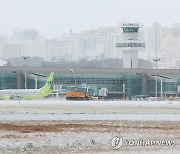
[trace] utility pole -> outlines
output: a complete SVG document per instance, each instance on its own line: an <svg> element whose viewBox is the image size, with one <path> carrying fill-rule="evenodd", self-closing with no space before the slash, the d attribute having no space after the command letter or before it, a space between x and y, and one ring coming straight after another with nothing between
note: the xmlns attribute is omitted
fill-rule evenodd
<svg viewBox="0 0 180 154"><path fill-rule="evenodd" d="M29 56L25 56L21 57L25 60L25 90L27 87L26 79L27 81L26 76L26 68L27 68L26 64L26 60L30 58Z"/></svg>

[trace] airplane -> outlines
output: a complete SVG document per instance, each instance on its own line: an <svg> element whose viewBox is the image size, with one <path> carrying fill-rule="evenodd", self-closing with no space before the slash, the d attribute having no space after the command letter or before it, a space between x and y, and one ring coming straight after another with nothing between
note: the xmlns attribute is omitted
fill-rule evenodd
<svg viewBox="0 0 180 154"><path fill-rule="evenodd" d="M51 93L52 87L52 83L54 75L54 71L53 73L52 71L47 81L43 87L39 89L12 89L0 90L0 100L25 100L38 99L43 98L47 96Z"/></svg>

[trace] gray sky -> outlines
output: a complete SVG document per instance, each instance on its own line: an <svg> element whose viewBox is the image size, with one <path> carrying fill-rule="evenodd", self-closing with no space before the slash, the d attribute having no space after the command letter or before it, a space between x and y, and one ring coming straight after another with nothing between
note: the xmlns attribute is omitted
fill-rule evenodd
<svg viewBox="0 0 180 154"><path fill-rule="evenodd" d="M117 23L121 22L134 21L142 23L146 26L150 26L154 22L160 22L162 25L170 27L173 23L180 23L180 0L0 0L0 34L12 34L13 29L20 28L28 29L29 28L36 28L40 33L46 37L60 37L62 33L68 33L69 29L73 29L74 32L79 32L82 30L87 30L99 27L115 26Z"/></svg>

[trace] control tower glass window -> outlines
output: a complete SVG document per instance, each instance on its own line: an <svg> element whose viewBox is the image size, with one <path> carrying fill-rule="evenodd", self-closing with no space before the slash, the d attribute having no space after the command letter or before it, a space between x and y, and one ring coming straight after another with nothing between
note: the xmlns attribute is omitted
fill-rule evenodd
<svg viewBox="0 0 180 154"><path fill-rule="evenodd" d="M116 47L145 47L145 43L116 43Z"/></svg>
<svg viewBox="0 0 180 154"><path fill-rule="evenodd" d="M123 32L126 33L137 33L139 28L140 27L123 27Z"/></svg>

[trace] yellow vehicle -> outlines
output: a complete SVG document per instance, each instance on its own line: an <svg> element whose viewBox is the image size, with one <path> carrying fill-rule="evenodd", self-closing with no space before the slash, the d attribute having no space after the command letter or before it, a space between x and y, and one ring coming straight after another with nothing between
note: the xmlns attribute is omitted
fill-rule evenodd
<svg viewBox="0 0 180 154"><path fill-rule="evenodd" d="M88 91L87 88L79 88L75 86L72 86L68 87L68 88L65 94L67 100L89 100L90 98L90 94L86 91Z"/></svg>

